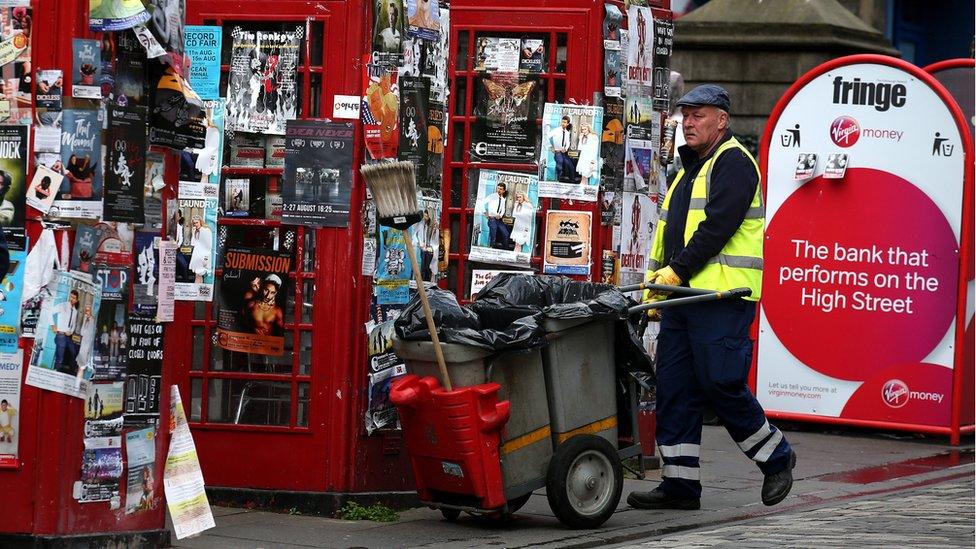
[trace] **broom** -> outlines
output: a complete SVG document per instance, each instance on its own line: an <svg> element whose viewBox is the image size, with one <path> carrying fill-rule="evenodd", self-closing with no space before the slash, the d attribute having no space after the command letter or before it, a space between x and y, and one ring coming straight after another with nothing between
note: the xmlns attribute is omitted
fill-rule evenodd
<svg viewBox="0 0 976 549"><path fill-rule="evenodd" d="M441 377L441 385L449 391L453 390L441 347L412 240L408 228L422 219L422 212L417 201L417 189L415 179L414 166L412 162L386 162L370 165L362 165L360 171L375 200L378 220L381 225L398 229L403 232L405 244L433 345Z"/></svg>

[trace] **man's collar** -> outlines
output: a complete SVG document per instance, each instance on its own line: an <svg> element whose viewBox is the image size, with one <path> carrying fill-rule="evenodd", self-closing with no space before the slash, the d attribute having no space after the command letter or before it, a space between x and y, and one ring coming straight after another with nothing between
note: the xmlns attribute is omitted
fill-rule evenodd
<svg viewBox="0 0 976 549"><path fill-rule="evenodd" d="M686 144L678 148L678 153L682 161L683 166L691 166L698 162L702 162L713 156L716 150L725 142L731 139L733 136L732 130L727 128L722 138L704 157L699 158L698 153Z"/></svg>

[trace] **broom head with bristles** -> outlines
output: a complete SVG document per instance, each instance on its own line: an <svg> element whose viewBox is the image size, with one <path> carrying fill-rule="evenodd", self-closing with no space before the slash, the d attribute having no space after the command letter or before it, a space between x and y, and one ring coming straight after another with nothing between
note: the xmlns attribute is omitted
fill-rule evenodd
<svg viewBox="0 0 976 549"><path fill-rule="evenodd" d="M417 189L415 177L414 166L412 162L404 161L402 162L385 162L361 166L360 170L368 188L372 194L376 205L378 220L381 225L404 230L422 219L422 213L417 200Z"/></svg>

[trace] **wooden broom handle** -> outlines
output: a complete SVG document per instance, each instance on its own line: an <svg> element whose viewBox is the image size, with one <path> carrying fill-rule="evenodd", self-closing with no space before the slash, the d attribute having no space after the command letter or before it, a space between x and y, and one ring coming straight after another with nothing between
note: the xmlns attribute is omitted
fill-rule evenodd
<svg viewBox="0 0 976 549"><path fill-rule="evenodd" d="M442 352L441 346L426 292L419 265L417 261L415 252L409 228L403 231L406 248L411 264L418 291L433 345L436 358L441 376L441 382L444 388L448 391L453 391L453 388Z"/></svg>

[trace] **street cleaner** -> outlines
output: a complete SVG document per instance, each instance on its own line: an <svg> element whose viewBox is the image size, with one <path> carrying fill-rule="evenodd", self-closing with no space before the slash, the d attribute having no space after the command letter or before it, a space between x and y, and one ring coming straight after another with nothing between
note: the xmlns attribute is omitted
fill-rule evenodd
<svg viewBox="0 0 976 549"><path fill-rule="evenodd" d="M730 129L731 102L727 90L707 83L692 90L677 102L683 116L682 127L686 144L678 149L683 166L664 199L645 280L653 283L724 291L745 286L753 290L749 298L711 301L660 310L661 325L657 348L657 442L663 462L661 485L649 492L632 492L627 500L631 506L646 509L700 509L701 490L699 463L703 407L711 406L745 456L755 461L765 477L760 497L765 505L776 505L791 491L796 455L782 433L768 422L763 409L746 384L753 349L749 334L761 293L764 221L759 168L753 156L734 138ZM665 298L665 294L645 292L645 300Z"/></svg>

